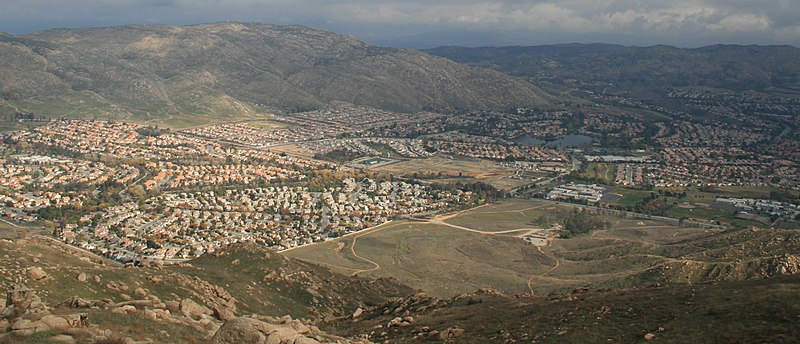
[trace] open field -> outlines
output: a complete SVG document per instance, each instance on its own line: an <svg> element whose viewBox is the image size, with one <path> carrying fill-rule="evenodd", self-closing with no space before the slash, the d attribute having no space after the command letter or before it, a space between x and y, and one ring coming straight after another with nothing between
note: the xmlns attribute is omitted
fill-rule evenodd
<svg viewBox="0 0 800 344"><path fill-rule="evenodd" d="M624 197L615 203L622 206L632 206L636 204L640 203L645 199L651 195L651 191L645 190L622 188L615 188L612 193L618 194Z"/></svg>
<svg viewBox="0 0 800 344"><path fill-rule="evenodd" d="M416 173L423 174L437 174L441 171L444 175L453 176L458 176L460 173L461 178L436 180L438 182L460 181L465 182L484 182L492 185L502 190L506 190L518 187L530 183L531 181L507 178L514 175L515 170L510 168L500 166L491 161L485 160L473 160L451 159L440 157L432 157L424 159L412 159L389 165L376 168L370 170L381 172L390 173L394 175L403 175Z"/></svg>
<svg viewBox="0 0 800 344"><path fill-rule="evenodd" d="M434 295L450 295L474 291L481 288L501 289L505 292L519 294L527 291L526 285L529 273L543 273L554 263L528 243L512 237L485 235L467 232L445 226L402 221L382 226L370 232L293 250L285 253L289 256L326 266L340 273L376 277L393 277L412 287L421 289Z"/></svg>
<svg viewBox="0 0 800 344"><path fill-rule="evenodd" d="M486 205L461 213L457 216L445 220L445 222L455 225L481 229L487 231L496 231L509 230L527 227L535 227L540 226L534 222L544 214L560 211L567 211L570 207L566 206L556 205L530 200L514 200L512 201Z"/></svg>
<svg viewBox="0 0 800 344"><path fill-rule="evenodd" d="M249 121L243 122L248 126L260 129L287 128L292 127L288 124L283 122L268 120L257 120L255 121Z"/></svg>
<svg viewBox="0 0 800 344"><path fill-rule="evenodd" d="M764 272L758 268L783 252L798 251L800 233L776 230L752 230L725 232L710 229L682 228L659 222L596 214L609 223L609 228L566 239L551 239L549 245L537 247L516 237L524 230L538 227L537 218L546 214L557 219L558 214L570 214L573 207L529 200L513 199L423 221L398 221L342 238L289 251L285 255L330 267L339 273L378 277L393 277L410 286L435 295L451 295L483 288L491 288L509 294L532 293L538 295L584 286L603 287L629 287L662 283L702 282L716 280L737 280L750 278ZM764 248L769 241L788 236L796 239L781 239L767 252ZM740 257L738 261L730 257Z"/></svg>
<svg viewBox="0 0 800 344"><path fill-rule="evenodd" d="M286 153L287 155L298 156L307 158L311 158L317 153L309 149L293 144L287 144L283 145L279 145L268 148L272 151L280 153Z"/></svg>
<svg viewBox="0 0 800 344"><path fill-rule="evenodd" d="M617 168L615 164L609 163L593 162L588 164L585 171L579 174L579 178L583 178L589 180L598 180L602 181L608 185L613 185L615 180Z"/></svg>

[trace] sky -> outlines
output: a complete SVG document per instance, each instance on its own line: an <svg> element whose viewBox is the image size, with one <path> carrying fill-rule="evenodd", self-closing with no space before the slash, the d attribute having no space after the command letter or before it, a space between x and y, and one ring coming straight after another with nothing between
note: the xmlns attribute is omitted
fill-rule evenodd
<svg viewBox="0 0 800 344"><path fill-rule="evenodd" d="M250 21L277 24L298 24L337 31L379 44L414 47L428 47L440 45L529 45L580 42L616 43L630 45L647 45L664 44L691 47L713 44L786 44L800 46L800 0L564 0L560 1L528 0L485 1L481 0L415 0L411 1L367 0L334 1L330 0L1 0L0 5L0 31L16 34L23 34L50 28L107 26L131 24L158 24L181 25L222 21Z"/></svg>

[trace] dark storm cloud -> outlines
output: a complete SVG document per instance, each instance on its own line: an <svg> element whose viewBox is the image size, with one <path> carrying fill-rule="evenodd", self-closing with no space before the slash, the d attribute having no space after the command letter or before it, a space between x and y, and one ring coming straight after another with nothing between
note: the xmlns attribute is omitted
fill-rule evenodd
<svg viewBox="0 0 800 344"><path fill-rule="evenodd" d="M97 26L133 23L151 23L182 24L228 20L257 21L276 23L295 23L342 28L372 28L378 31L382 28L411 28L419 26L437 30L522 30L536 32L615 37L621 35L644 37L653 43L670 42L692 44L696 42L775 43L800 44L800 9L795 0L666 0L654 1L632 0L603 0L521 1L451 0L433 1L425 0L405 1L371 0L332 1L316 0L110 0L72 0L68 1L36 0L5 0L0 16L0 30L16 33L57 26Z"/></svg>

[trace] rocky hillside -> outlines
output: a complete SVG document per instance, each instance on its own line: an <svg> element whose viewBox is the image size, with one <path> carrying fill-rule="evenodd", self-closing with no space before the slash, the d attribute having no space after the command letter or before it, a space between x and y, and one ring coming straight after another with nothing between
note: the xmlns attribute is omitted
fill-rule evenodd
<svg viewBox="0 0 800 344"><path fill-rule="evenodd" d="M324 268L292 260L252 245L234 245L221 252L175 266L148 265L137 267L120 265L39 236L25 239L0 241L0 289L8 291L6 302L0 304L0 343L191 343L204 342L224 344L269 343L302 344L442 341L451 343L576 342L590 343L659 341L668 342L752 342L796 342L800 337L796 314L800 314L798 256L783 253L764 263L759 276L749 280L694 284L676 282L653 287L585 288L532 296L510 296L490 290L441 298L428 296L386 279L374 280L335 274Z"/></svg>
<svg viewBox="0 0 800 344"><path fill-rule="evenodd" d="M761 280L716 284L682 285L654 288L603 290L580 288L568 293L535 298L512 298L489 291L461 295L450 298L435 298L423 294L391 299L380 305L360 310L349 316L323 325L329 331L345 336L359 334L375 342L414 343L433 341L457 343L639 343L651 341L657 343L792 343L800 341L800 329L796 320L800 307L798 297L800 276L794 275Z"/></svg>
<svg viewBox="0 0 800 344"><path fill-rule="evenodd" d="M448 60L415 51L376 47L350 37L306 27L227 22L183 27L157 26L131 26L90 29L70 29L50 30L24 36L0 35L0 89L4 96L0 111L37 111L43 113L74 113L85 111L84 116L103 114L146 116L182 115L233 116L275 109L289 111L317 108L335 100L390 110L414 111L424 109L491 108L543 103L547 96L530 84L494 71L467 67Z"/></svg>
<svg viewBox="0 0 800 344"><path fill-rule="evenodd" d="M121 337L158 342L208 342L217 333L223 322L244 316L257 315L251 323L258 322L264 337L279 330L287 336L305 334L310 337L328 338L322 331L309 326L314 322L343 316L358 308L379 305L388 297L398 297L412 294L413 290L390 280L376 280L338 275L320 267L288 259L276 253L250 245L235 245L217 254L175 266L164 267L154 264L142 267L122 266L42 237L0 242L0 290L11 292L0 312L0 343L25 339L34 342L50 336L65 334L79 340Z"/></svg>

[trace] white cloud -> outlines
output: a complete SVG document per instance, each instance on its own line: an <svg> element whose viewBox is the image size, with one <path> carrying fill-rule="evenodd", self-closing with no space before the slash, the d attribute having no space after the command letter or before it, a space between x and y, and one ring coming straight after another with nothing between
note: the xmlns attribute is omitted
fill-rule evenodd
<svg viewBox="0 0 800 344"><path fill-rule="evenodd" d="M797 27L800 17L795 0L486 0L414 0L410 1L388 0L225 0L70 0L69 6L64 6L63 1L49 0L4 0L4 9L0 14L0 31L20 31L13 26L46 28L61 23L89 26L143 22L148 21L180 24L226 20L258 21L281 23L329 23L344 27L348 25L370 25L374 27L398 26L449 29L473 28L478 29L508 29L596 35L632 35L652 37L667 37L679 42L684 37L709 40L735 40L744 37L762 38L766 41L778 41L793 44L800 44Z"/></svg>
<svg viewBox="0 0 800 344"><path fill-rule="evenodd" d="M727 16L718 22L707 26L708 29L716 31L725 31L734 33L737 32L753 32L766 31L770 29L772 25L771 19L763 15L745 14L735 14Z"/></svg>

